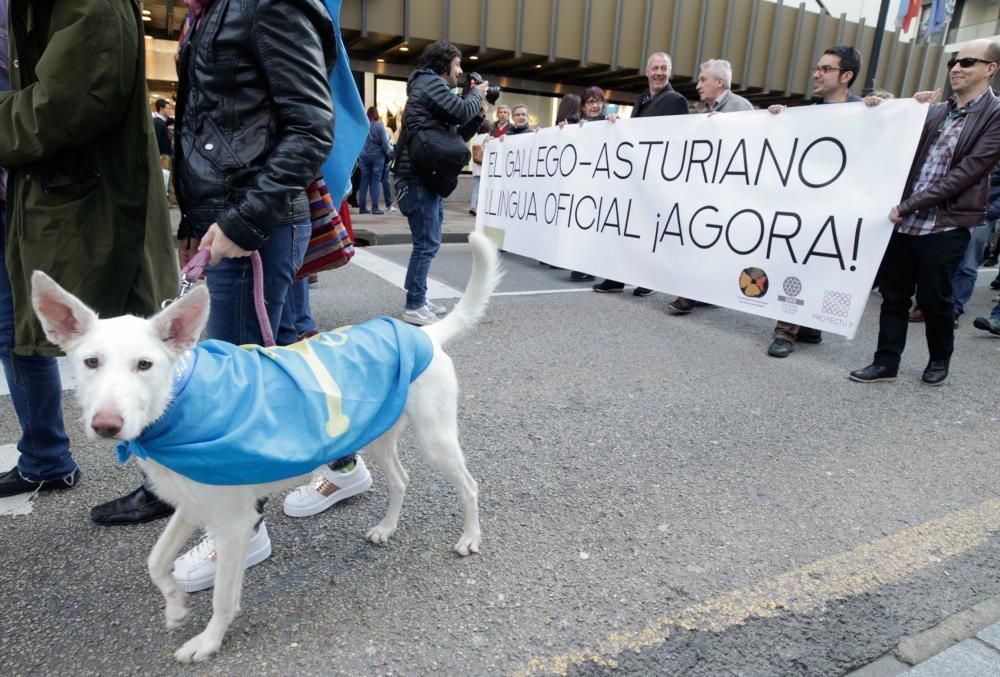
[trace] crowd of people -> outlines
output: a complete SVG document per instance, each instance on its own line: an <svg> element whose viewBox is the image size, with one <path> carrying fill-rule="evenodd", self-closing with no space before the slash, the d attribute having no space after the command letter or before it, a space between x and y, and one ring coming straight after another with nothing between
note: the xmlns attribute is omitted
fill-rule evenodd
<svg viewBox="0 0 1000 677"><path fill-rule="evenodd" d="M105 317L127 313L149 316L177 292L179 268L201 249L211 253L206 279L211 298L208 337L236 344L262 343L263 333L252 308L250 254L261 253L268 323L280 346L316 330L308 309L308 282L296 278L311 235L310 207L305 192L334 146L334 101L328 76L337 67L338 36L321 0L285 4L192 2L177 48L178 90L173 134L167 132L169 101L159 100L147 111L142 16L93 0L70 3L8 3L0 2L0 235L0 355L21 431L18 465L0 475L0 497L73 488L82 476L64 427L56 348L46 340L31 311L29 278L33 270L43 270ZM988 85L1000 65L1000 47L986 40L968 42L949 64L952 97L931 107L903 196L888 216L896 225L877 281L883 298L877 349L871 364L850 374L865 383L895 379L915 293L931 356L922 381L935 386L947 378L957 317L964 311L993 226L1000 215L1000 103ZM376 215L399 207L413 235L402 320L421 326L435 322L448 309L427 298L428 271L440 246L444 195L430 180L412 140L432 130L472 143L473 195L469 208L474 213L484 147L532 130L526 104L497 105L489 125L488 82L472 83L457 97L462 55L454 44L430 44L407 82L407 104L391 133L373 106L367 110L368 132L359 160L358 210ZM310 482L284 497L283 510L293 517L311 516L371 487L371 477L361 459L353 456L319 470ZM815 67L813 91L820 106L861 100L849 91L860 71L861 57L853 47L826 49ZM635 100L631 117L688 115L690 103L670 86L671 56L656 51L646 61L647 88ZM174 511L144 481L131 493L92 508L92 520L107 526L161 519ZM701 111L711 115L752 110L752 104L732 91L731 64L714 58L701 65L697 87ZM210 533L175 561L174 574L187 592L212 587L215 569L213 539ZM611 120L603 89L593 86L561 100L555 123L561 126ZM820 332L779 321L767 353L784 358L800 343L820 343ZM262 518L256 527L246 565L264 560L272 548ZM177 233L169 225L165 168L183 216ZM975 327L1000 335L1000 302L989 317L975 318ZM625 283L607 278L593 285L595 293L623 292ZM669 307L680 316L699 306L697 299L676 298ZM21 26L46 27L28 48ZM570 271L572 281L595 281L587 271ZM654 290L638 287L635 296L649 296ZM210 30L213 40L197 39Z"/></svg>

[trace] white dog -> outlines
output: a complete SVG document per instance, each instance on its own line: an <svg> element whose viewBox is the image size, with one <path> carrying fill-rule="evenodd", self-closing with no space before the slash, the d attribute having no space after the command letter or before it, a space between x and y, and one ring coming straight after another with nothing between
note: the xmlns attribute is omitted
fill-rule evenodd
<svg viewBox="0 0 1000 677"><path fill-rule="evenodd" d="M72 364L76 381L76 396L83 411L83 422L90 438L116 438L133 450L158 495L177 508L147 559L151 578L164 597L167 628L178 627L188 615L187 600L171 573L173 559L197 526L205 526L215 538L218 562L212 617L204 631L182 645L174 654L180 662L203 661L218 651L226 632L239 609L244 557L258 516L254 506L257 498L301 482L304 475L325 462L320 460L306 470L300 463L285 477L272 467L262 483L260 474L243 483L197 481L167 466L175 462L154 460L155 452L136 444L146 430L160 425L172 415L177 367L191 361L207 344L195 347L209 315L209 296L203 284L150 319L125 316L104 320L38 270L32 277L32 303L49 340L63 348ZM452 312L439 322L420 329L403 326L429 338L429 363L409 387L402 416L366 448L390 486L388 508L381 522L366 534L376 544L384 544L395 531L408 478L398 456L397 442L405 421L409 421L426 458L454 485L460 496L464 512L463 532L454 548L462 557L478 551L480 543L477 483L467 470L457 436L457 382L453 364L441 346L476 325L500 279L497 251L484 235L472 234L469 239L475 259L468 288ZM246 355L264 352L262 363L281 350L283 358L312 362L322 337L287 349L242 349ZM200 449L197 459L205 473L222 464L230 474L234 467L226 451ZM339 400L338 384L309 365L318 382L311 385L330 401ZM327 428L294 431L304 447L312 439L334 434L332 405ZM265 415L263 425L283 426L280 417ZM246 422L243 412L233 412L233 422ZM214 405L223 410L231 403L220 398ZM288 430L275 430L275 435L288 437Z"/></svg>

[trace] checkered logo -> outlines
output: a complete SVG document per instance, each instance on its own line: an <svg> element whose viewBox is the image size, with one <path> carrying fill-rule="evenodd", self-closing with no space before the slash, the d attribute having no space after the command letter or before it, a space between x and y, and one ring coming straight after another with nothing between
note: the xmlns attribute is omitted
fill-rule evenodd
<svg viewBox="0 0 1000 677"><path fill-rule="evenodd" d="M842 317L848 317L851 300L851 295L844 292L825 290L822 306L822 311L824 314Z"/></svg>
<svg viewBox="0 0 1000 677"><path fill-rule="evenodd" d="M783 291L790 297L796 297L802 292L802 284L800 279L796 277L790 276L783 281Z"/></svg>

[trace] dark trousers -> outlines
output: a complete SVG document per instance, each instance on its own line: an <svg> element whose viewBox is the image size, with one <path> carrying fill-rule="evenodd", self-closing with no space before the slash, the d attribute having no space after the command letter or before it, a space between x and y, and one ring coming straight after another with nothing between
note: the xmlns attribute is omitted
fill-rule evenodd
<svg viewBox="0 0 1000 677"><path fill-rule="evenodd" d="M923 310L926 337L931 361L949 360L954 348L954 297L951 280L964 254L970 236L968 228L958 228L923 236L906 235L895 232L891 236L880 271L879 288L883 298L880 316L880 329L874 363L897 370L905 345L911 296L916 288L916 303Z"/></svg>

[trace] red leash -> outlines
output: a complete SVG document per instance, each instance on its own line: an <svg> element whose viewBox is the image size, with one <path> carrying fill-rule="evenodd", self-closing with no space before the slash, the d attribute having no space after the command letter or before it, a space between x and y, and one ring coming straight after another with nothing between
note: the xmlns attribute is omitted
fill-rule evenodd
<svg viewBox="0 0 1000 677"><path fill-rule="evenodd" d="M253 272L253 294L255 310L262 335L264 347L272 347L276 345L268 316L267 315L264 300L262 262L258 252L254 251L251 255L251 261ZM178 299L185 295L204 275L205 268L210 260L210 250L206 249L197 252L181 270L181 284ZM169 301L165 301L163 305L167 305Z"/></svg>

